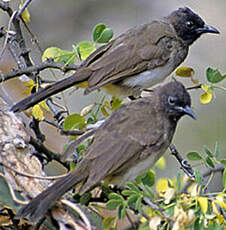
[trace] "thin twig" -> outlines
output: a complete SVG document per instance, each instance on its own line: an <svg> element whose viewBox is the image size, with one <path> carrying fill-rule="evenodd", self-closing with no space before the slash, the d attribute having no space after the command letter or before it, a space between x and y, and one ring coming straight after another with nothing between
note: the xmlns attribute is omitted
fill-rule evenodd
<svg viewBox="0 0 226 230"><path fill-rule="evenodd" d="M1 162L0 161L0 165L12 171L21 176L35 179L44 180L56 180L64 177L68 175L68 173L56 176L37 176L30 174L22 172L19 171Z"/></svg>
<svg viewBox="0 0 226 230"><path fill-rule="evenodd" d="M68 200L65 199L61 200L61 202L71 208L77 213L78 213L85 224L86 224L87 230L92 230L92 227L89 220L82 210L81 211L81 207L80 209L79 206L74 203L73 203Z"/></svg>
<svg viewBox="0 0 226 230"><path fill-rule="evenodd" d="M31 2L33 0L29 0L25 1L25 2L19 10L17 14L18 19L19 18L27 7Z"/></svg>
<svg viewBox="0 0 226 230"><path fill-rule="evenodd" d="M200 89L202 84L198 84L198 85L190 87L185 88L188 90L199 89Z"/></svg>
<svg viewBox="0 0 226 230"><path fill-rule="evenodd" d="M27 201L19 200L16 196L13 188L12 187L11 183L9 183L9 182L6 178L4 174L0 173L0 176L3 177L8 186L9 190L13 200L14 201L19 204L26 205L28 202Z"/></svg>
<svg viewBox="0 0 226 230"><path fill-rule="evenodd" d="M209 168L205 171L202 173L203 178L204 177L207 177L208 176L212 174L210 173L223 172L224 168L222 165L216 165L215 168ZM194 181L189 180L184 186L182 189L181 193L185 193L192 183L196 182Z"/></svg>

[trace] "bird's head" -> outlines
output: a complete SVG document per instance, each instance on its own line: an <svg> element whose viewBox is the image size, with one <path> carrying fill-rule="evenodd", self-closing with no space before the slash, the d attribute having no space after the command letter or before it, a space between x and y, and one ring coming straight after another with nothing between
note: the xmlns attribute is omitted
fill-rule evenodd
<svg viewBox="0 0 226 230"><path fill-rule="evenodd" d="M169 83L164 85L157 90L158 95L159 95L161 107L167 115L168 118L176 121L184 115L188 115L194 119L196 119L194 113L191 108L191 99L189 94L183 85L183 84L175 80L175 81Z"/></svg>
<svg viewBox="0 0 226 230"><path fill-rule="evenodd" d="M195 13L190 9L186 7L182 8L180 8L177 10L171 13L167 18L173 26L178 36L183 39L183 40L186 44L190 45L203 34L206 33L214 33L219 34L219 31L215 28L206 24L205 23L200 16Z"/></svg>

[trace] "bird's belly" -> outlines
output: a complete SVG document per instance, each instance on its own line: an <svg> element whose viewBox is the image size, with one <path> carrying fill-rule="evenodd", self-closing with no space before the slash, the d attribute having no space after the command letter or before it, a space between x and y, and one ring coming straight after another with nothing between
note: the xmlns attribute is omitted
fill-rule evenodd
<svg viewBox="0 0 226 230"><path fill-rule="evenodd" d="M152 70L147 70L143 72L128 78L124 80L122 84L128 86L126 87L138 88L138 87L142 89L151 87L161 82L174 70L174 66L173 64L169 62L168 64L154 69Z"/></svg>
<svg viewBox="0 0 226 230"><path fill-rule="evenodd" d="M127 171L122 177L121 179L120 177L120 182L119 186L125 185L124 184L128 181L132 181L138 177L139 176L146 172L151 168L152 168L159 158L163 155L166 150L166 147L163 151L161 148L161 151L150 154L150 156L144 160L136 163L133 167L128 170Z"/></svg>

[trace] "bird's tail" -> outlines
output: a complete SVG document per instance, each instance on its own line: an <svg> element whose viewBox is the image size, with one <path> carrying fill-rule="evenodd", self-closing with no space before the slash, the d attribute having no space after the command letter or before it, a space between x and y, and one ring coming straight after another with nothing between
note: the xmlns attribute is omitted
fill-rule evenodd
<svg viewBox="0 0 226 230"><path fill-rule="evenodd" d="M20 209L18 213L17 212L17 217L22 218L26 216L29 216L31 221L35 222L45 215L45 214L50 207L65 193L79 183L85 178L85 174L83 173L73 171L73 173L70 173L66 176L60 179L37 196L28 203L27 205Z"/></svg>
<svg viewBox="0 0 226 230"><path fill-rule="evenodd" d="M47 98L73 86L79 83L86 81L88 76L90 75L89 70L86 71L86 69L80 69L82 70L77 70L76 73L69 77L57 82L54 84L42 89L38 92L31 95L15 104L11 109L11 111L15 112L19 112L23 111L40 102Z"/></svg>

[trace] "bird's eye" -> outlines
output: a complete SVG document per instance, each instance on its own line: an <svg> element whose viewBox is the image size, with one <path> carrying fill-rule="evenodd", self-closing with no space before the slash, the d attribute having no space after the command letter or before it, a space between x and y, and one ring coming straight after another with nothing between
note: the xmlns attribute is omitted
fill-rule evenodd
<svg viewBox="0 0 226 230"><path fill-rule="evenodd" d="M193 29L194 23L191 21L187 21L186 24L187 28L191 29L192 27Z"/></svg>
<svg viewBox="0 0 226 230"><path fill-rule="evenodd" d="M171 105L175 105L176 100L177 99L171 96L169 96L168 99L168 103Z"/></svg>

